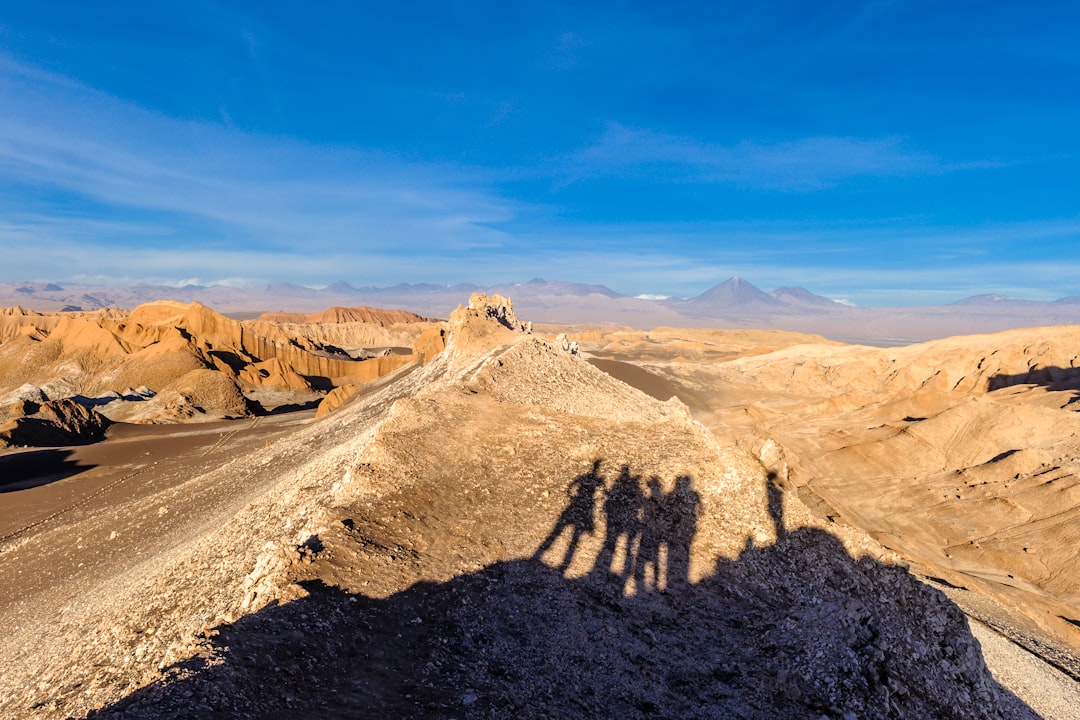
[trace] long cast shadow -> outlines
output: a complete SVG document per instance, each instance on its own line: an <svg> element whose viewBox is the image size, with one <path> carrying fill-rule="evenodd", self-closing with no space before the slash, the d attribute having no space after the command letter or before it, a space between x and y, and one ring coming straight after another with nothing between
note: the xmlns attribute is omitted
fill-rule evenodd
<svg viewBox="0 0 1080 720"><path fill-rule="evenodd" d="M702 507L690 476L679 477L668 494L654 477L644 480L624 465L613 479L605 479L598 460L590 471L569 482L569 502L533 558L500 562L443 583L424 582L384 599L350 594L317 581L304 584L310 596L284 605L273 605L208 634L204 654L169 668L165 679L92 716L138 718L266 717L451 718L844 718L1021 718L1037 716L990 678L960 610L939 592L920 583L903 569L851 557L836 538L820 529L785 529L781 492L771 479L764 490L777 541L761 547L748 540L736 559L719 559L708 578L690 583L689 555ZM587 575L567 579L566 572L584 537L598 534L600 548ZM566 551L553 567L539 560L567 533Z"/></svg>
<svg viewBox="0 0 1080 720"><path fill-rule="evenodd" d="M70 458L74 451L63 449L48 449L44 450L25 451L0 456L0 493L17 491L52 483L94 468L94 465L84 465Z"/></svg>
<svg viewBox="0 0 1080 720"><path fill-rule="evenodd" d="M1031 367L1027 372L1012 374L998 373L989 378L987 388L989 392L1017 385L1037 385L1045 387L1052 391L1073 391L1074 397L1068 401L1070 405L1080 400L1080 368L1072 367L1046 366L1042 367Z"/></svg>

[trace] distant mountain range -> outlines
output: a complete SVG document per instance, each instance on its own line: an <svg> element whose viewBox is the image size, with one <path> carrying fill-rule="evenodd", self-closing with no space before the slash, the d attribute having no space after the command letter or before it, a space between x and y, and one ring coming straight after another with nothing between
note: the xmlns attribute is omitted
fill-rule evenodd
<svg viewBox="0 0 1080 720"><path fill-rule="evenodd" d="M905 343L959 334L993 332L1018 327L1070 324L1080 324L1080 297L1072 296L1049 302L1017 299L995 294L979 295L944 306L860 309L831 300L800 287L782 287L766 293L741 277L733 277L690 299L652 299L626 296L602 285L533 279L523 283L486 286L472 285L402 284L386 287L354 287L342 280L321 290L282 282L246 289L218 285L173 287L138 283L125 286L95 286L70 283L0 283L0 306L18 306L35 310L93 310L109 306L129 308L156 300L196 301L237 317L252 316L265 312L316 312L335 306L367 306L406 310L434 318L446 317L458 305L466 302L474 291L511 297L520 316L539 323L566 324L612 324L643 328L662 326L755 327L818 333L834 339L880 345Z"/></svg>

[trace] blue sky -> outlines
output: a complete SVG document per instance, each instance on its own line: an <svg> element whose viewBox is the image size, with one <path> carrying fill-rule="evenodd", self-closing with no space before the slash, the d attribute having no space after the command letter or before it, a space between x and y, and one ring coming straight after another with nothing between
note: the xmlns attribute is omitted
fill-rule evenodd
<svg viewBox="0 0 1080 720"><path fill-rule="evenodd" d="M1080 12L1073 3L965 2L559 3L555 2L321 3L311 7L269 2L0 2L0 280L259 284L269 281L387 285L403 282L516 282L534 277L602 283L627 294L693 295L736 273L765 289L796 284L862 305L934 304L988 291L1040 300L1080 294Z"/></svg>

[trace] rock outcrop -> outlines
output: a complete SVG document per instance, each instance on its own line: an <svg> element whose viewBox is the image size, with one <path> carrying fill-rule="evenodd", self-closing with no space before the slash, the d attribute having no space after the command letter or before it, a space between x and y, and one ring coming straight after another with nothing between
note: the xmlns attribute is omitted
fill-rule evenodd
<svg viewBox="0 0 1080 720"><path fill-rule="evenodd" d="M0 447L23 446L49 446L78 445L101 440L111 422L107 417L70 399L44 401L41 405L24 401L19 410L25 413L0 425Z"/></svg>
<svg viewBox="0 0 1080 720"><path fill-rule="evenodd" d="M317 407L316 417L320 418L338 409L359 390L358 386L350 384L336 388L326 395Z"/></svg>

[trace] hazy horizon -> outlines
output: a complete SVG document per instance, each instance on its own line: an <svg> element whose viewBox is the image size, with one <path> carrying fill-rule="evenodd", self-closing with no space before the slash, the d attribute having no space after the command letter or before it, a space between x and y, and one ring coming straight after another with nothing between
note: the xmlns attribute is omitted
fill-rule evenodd
<svg viewBox="0 0 1080 720"><path fill-rule="evenodd" d="M127 283L117 282L96 284L84 281L50 280L0 281L0 283L28 288L34 285L56 285L68 288L74 287L122 289L143 286L165 288L175 290L192 290L224 288L242 291L257 291L279 286L284 289L291 287L303 290L325 291L331 294L344 282L348 289L360 294L370 291L377 293L407 287L428 289L449 290L461 287L483 291L492 289L522 287L539 284L564 284L604 287L621 298L659 302L667 300L688 300L698 296L684 296L643 293L632 294L601 283L574 283L570 281L533 277L528 280L483 284L465 280L447 283L411 283L405 280L399 283L356 286L340 279L331 283L307 284L283 280L261 281L228 281L220 283L203 284L191 281L151 283L136 281ZM867 310L910 309L937 307L933 304L860 305L846 299L829 297L818 293L812 288L796 283L762 287L740 275L733 275L704 289L702 293L733 281L742 281L767 294L786 289L805 290L812 294L851 308L859 308ZM1063 296L1042 300L1004 295L989 290L988 292L936 304L944 305L961 303L965 301L981 299L1009 302L1052 302L1077 296Z"/></svg>

